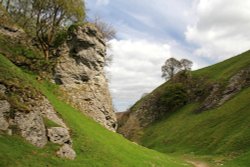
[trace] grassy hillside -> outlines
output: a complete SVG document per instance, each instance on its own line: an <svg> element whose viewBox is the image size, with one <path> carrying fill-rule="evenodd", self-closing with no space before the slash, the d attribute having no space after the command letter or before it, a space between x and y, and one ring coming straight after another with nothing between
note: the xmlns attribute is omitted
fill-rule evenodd
<svg viewBox="0 0 250 167"><path fill-rule="evenodd" d="M167 115L166 118L159 120L145 129L139 143L145 146L165 153L184 154L193 154L201 156L208 155L212 157L213 161L224 164L224 166L233 167L248 167L250 164L250 97L250 89L249 86L221 106L198 114L194 112L200 106L199 102L189 103L180 109ZM215 65L196 71L191 74L195 77L200 77L202 76L207 78L207 82L214 81L223 83L242 69L250 66L250 51ZM160 91L164 91L164 88L169 84L168 82L159 87L153 92ZM143 99L136 104L137 108L143 101ZM198 83L202 85L206 83Z"/></svg>
<svg viewBox="0 0 250 167"><path fill-rule="evenodd" d="M243 69L250 66L250 50L239 55L224 61L214 65L198 70L193 72L193 75L196 76L204 76L212 80L227 80L227 79L235 74L242 69Z"/></svg>
<svg viewBox="0 0 250 167"><path fill-rule="evenodd" d="M49 100L71 129L71 133L73 140L73 146L77 153L77 159L72 161L63 159L56 157L55 152L58 148L57 145L50 143L43 149L36 148L17 135L11 136L0 134L0 166L7 167L23 167L34 166L39 167L49 166L53 167L58 166L72 167L79 166L95 167L100 166L116 167L151 166L167 166L176 167L187 166L184 163L168 156L132 143L117 134L107 130L67 104L60 100L54 92L56 92L56 86L45 82L37 82L32 75L25 73L14 65L8 60L4 56L0 55L0 80L5 80L18 82L18 84L32 87L37 90L42 92Z"/></svg>

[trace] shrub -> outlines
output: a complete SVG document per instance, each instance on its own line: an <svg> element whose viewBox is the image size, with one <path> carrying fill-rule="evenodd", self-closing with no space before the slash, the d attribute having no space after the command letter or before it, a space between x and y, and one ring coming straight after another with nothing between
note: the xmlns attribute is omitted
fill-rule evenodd
<svg viewBox="0 0 250 167"><path fill-rule="evenodd" d="M177 84L172 84L167 86L160 97L158 101L158 104L161 109L166 112L173 111L181 107L187 103L188 101L188 96L187 89L183 84L179 83Z"/></svg>

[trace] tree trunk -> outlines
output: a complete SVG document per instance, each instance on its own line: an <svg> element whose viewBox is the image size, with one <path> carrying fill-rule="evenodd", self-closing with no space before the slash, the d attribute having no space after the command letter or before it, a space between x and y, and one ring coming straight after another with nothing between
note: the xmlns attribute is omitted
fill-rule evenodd
<svg viewBox="0 0 250 167"><path fill-rule="evenodd" d="M44 52L45 60L48 61L49 59L49 49L47 48Z"/></svg>
<svg viewBox="0 0 250 167"><path fill-rule="evenodd" d="M6 11L9 12L10 0L8 0L6 6Z"/></svg>
<svg viewBox="0 0 250 167"><path fill-rule="evenodd" d="M49 46L45 44L42 44L40 45L44 55L45 60L48 61L49 59L49 50L50 50Z"/></svg>

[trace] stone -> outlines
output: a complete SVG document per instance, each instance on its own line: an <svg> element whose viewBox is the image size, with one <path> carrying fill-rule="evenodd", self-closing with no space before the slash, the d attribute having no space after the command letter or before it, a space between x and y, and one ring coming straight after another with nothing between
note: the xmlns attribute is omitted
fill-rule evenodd
<svg viewBox="0 0 250 167"><path fill-rule="evenodd" d="M34 145L38 147L42 147L46 145L47 141L46 131L44 123L42 117L39 113L34 112L26 113L17 112L15 115L15 120L14 120L17 126L20 130L22 137L23 137L28 141Z"/></svg>
<svg viewBox="0 0 250 167"><path fill-rule="evenodd" d="M6 131L8 129L9 125L8 121L7 120L8 114L9 116L10 109L10 105L8 101L6 100L0 100L0 130Z"/></svg>
<svg viewBox="0 0 250 167"><path fill-rule="evenodd" d="M0 93L5 94L7 89L4 85L0 84Z"/></svg>
<svg viewBox="0 0 250 167"><path fill-rule="evenodd" d="M62 158L68 158L66 159L74 160L76 156L76 153L75 152L70 145L66 144L65 144L57 151L57 155Z"/></svg>
<svg viewBox="0 0 250 167"><path fill-rule="evenodd" d="M12 133L12 129L8 129L7 132L8 135L11 136L12 136L13 132Z"/></svg>
<svg viewBox="0 0 250 167"><path fill-rule="evenodd" d="M85 24L87 25L77 27L76 29L69 34L70 37L68 41L59 48L57 52L58 56L57 62L56 66L54 70L54 82L60 86L61 90L65 93L64 97L73 106L92 118L97 122L101 124L105 127L110 130L115 131L117 126L117 121L114 112L111 96L109 91L108 82L105 76L104 67L105 64L106 48L105 42L101 34L94 25L90 24Z"/></svg>
<svg viewBox="0 0 250 167"><path fill-rule="evenodd" d="M64 143L71 144L71 141L69 133L67 129L60 127L53 127L48 129L48 133L49 141L50 141L57 144L63 145Z"/></svg>

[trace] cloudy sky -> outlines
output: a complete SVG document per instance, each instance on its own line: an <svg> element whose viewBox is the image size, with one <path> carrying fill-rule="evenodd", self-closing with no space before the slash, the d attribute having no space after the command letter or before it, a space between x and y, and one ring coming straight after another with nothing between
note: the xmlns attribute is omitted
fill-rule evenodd
<svg viewBox="0 0 250 167"><path fill-rule="evenodd" d="M174 57L178 59L185 58L192 60L195 63L193 69L197 69L223 60L250 49L250 1L242 0L146 0L85 0L88 11L88 18L91 19L97 16L109 23L117 30L117 38L109 41L111 48L109 51L113 56L113 63L107 69L110 76L110 89L113 96L113 101L117 111L124 111L138 100L144 93L148 93L165 81L161 77L161 66L167 58Z"/></svg>

